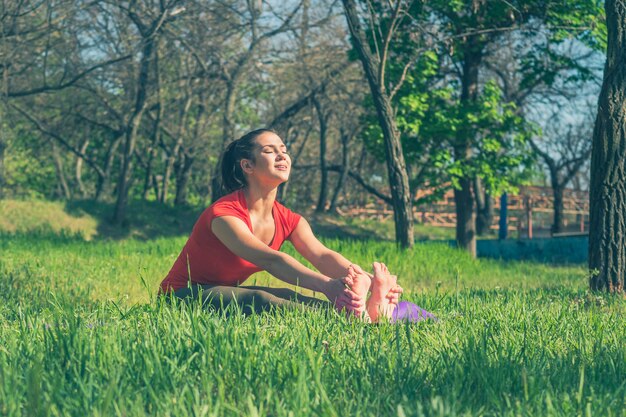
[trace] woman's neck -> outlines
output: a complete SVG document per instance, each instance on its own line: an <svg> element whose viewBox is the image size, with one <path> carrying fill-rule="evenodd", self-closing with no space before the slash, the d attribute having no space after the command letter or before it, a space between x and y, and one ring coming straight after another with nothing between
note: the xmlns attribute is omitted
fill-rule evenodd
<svg viewBox="0 0 626 417"><path fill-rule="evenodd" d="M254 213L262 217L271 216L274 203L276 199L277 192L277 188L265 189L258 187L251 187L247 186L242 190L249 212Z"/></svg>

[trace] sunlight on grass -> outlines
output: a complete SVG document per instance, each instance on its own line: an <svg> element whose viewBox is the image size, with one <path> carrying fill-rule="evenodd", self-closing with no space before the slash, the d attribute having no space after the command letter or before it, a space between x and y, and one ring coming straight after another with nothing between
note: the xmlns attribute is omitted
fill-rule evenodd
<svg viewBox="0 0 626 417"><path fill-rule="evenodd" d="M405 252L393 243L379 240L324 238L326 244L367 269L374 260L386 262L405 289L404 298L436 314L440 321L395 325L370 325L347 319L332 311L281 310L245 318L235 308L225 313L203 311L199 305L172 307L156 300L156 290L186 241L185 236L152 239L86 240L80 234L24 228L0 236L0 415L101 416L240 416L244 415L301 416L564 416L626 415L626 303L623 299L588 292L585 265L553 266L536 263L471 259L467 254L441 244L420 244ZM264 272L251 277L245 284L286 286ZM288 242L283 249L301 260Z"/></svg>
<svg viewBox="0 0 626 417"><path fill-rule="evenodd" d="M405 253L389 243L330 240L325 243L364 265L372 258L386 260L402 277L408 299L435 313L440 321L415 325L370 325L348 320L331 311L286 310L245 318L233 311L230 317L193 307L175 309L154 301L156 288L184 243L185 238L164 238L153 241L85 242L76 237L0 237L3 256L0 267L0 414L6 415L59 415L167 415L384 416L413 416L624 415L626 388L626 304L620 299L587 293L583 268L470 260L461 252L439 245L420 245ZM268 275L260 274L250 280L264 283Z"/></svg>
<svg viewBox="0 0 626 417"><path fill-rule="evenodd" d="M81 236L86 240L91 240L97 233L98 221L92 217L83 213L76 215L69 214L65 211L64 203L32 200L25 201L15 200L0 200L0 233L45 233L77 235Z"/></svg>

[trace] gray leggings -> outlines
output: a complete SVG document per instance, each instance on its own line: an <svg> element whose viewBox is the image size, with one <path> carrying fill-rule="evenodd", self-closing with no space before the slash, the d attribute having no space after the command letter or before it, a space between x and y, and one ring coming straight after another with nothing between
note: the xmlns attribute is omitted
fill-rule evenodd
<svg viewBox="0 0 626 417"><path fill-rule="evenodd" d="M312 297L305 296L286 288L274 288L255 286L237 287L229 286L192 284L190 287L177 290L173 293L174 297L187 302L201 301L203 308L212 309L219 311L233 304L237 304L243 313L247 315L264 311L268 311L273 307L279 307L332 308L332 303Z"/></svg>

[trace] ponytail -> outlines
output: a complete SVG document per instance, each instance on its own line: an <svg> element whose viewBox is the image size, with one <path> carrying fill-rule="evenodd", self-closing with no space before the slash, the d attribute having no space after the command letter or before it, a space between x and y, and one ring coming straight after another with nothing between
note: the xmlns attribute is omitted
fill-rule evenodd
<svg viewBox="0 0 626 417"><path fill-rule="evenodd" d="M247 180L241 166L241 159L251 159L254 163L254 149L256 145L256 138L264 133L277 133L271 129L257 129L246 134L240 138L232 142L228 145L221 158L220 166L221 178L221 189L222 195L228 194L247 186Z"/></svg>

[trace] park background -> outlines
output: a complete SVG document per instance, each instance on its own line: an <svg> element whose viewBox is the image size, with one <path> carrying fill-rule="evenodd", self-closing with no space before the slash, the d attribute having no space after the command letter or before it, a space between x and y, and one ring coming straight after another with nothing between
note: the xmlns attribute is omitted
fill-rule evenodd
<svg viewBox="0 0 626 417"><path fill-rule="evenodd" d="M607 30L604 3L592 1L253 1L11 1L3 2L0 17L0 319L0 415L626 415L626 307L619 296L590 291L587 259L554 259L538 256L527 262L476 258L476 238L492 241L533 238L561 239L589 230L592 139L606 58ZM365 267L381 259L400 277L406 298L437 314L440 321L400 326L368 326L333 314L286 311L246 318L164 307L154 297L158 284L174 261L200 212L220 195L216 176L220 153L230 141L259 126L275 128L289 148L293 163L291 180L279 189L279 201L308 218L324 243ZM263 272L252 277L249 284L284 285ZM503 194L510 204L507 227L498 226ZM288 243L283 249L297 257Z"/></svg>

